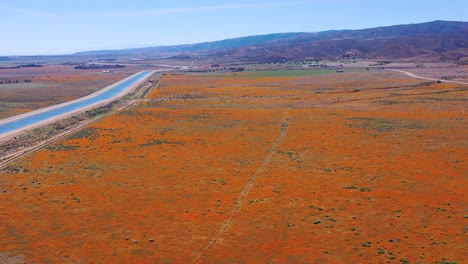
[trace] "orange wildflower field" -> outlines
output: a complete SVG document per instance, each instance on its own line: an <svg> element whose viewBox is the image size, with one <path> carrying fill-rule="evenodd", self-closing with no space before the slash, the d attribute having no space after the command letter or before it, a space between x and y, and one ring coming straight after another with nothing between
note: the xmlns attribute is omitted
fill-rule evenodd
<svg viewBox="0 0 468 264"><path fill-rule="evenodd" d="M466 85L429 82L411 78L395 72L380 71L339 73L304 71L164 75L156 89L135 107L107 117L77 133L15 162L0 172L0 257L31 263L446 263L466 261L468 221L466 119Z"/></svg>

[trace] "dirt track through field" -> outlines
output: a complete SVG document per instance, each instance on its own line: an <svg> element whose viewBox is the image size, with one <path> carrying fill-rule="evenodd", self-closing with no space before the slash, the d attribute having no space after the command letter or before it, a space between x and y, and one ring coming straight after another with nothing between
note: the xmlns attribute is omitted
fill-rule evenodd
<svg viewBox="0 0 468 264"><path fill-rule="evenodd" d="M393 71L402 73L406 74L406 75L414 78L426 80L437 81L451 83L459 84L463 84L467 85L468 83L464 82L457 81L445 80L438 79L425 77L414 74L410 72L401 70L391 69Z"/></svg>
<svg viewBox="0 0 468 264"><path fill-rule="evenodd" d="M285 111L281 124L281 129L279 134L276 140L273 144L268 153L261 164L256 171L251 177L239 194L238 198L237 198L231 211L226 219L222 223L220 227L216 233L203 248L194 259L192 262L197 263L201 262L201 257L202 259L204 253L212 247L215 246L227 229L232 225L235 220L235 216L241 211L244 203L250 191L253 187L258 177L263 173L270 162L280 143L286 135L287 129L289 125L288 120L288 110Z"/></svg>
<svg viewBox="0 0 468 264"><path fill-rule="evenodd" d="M7 257L22 255L27 263L369 263L413 263L464 262L463 233L466 201L462 176L466 170L464 103L468 86L420 80L390 71L335 74L328 76L273 76L263 72L165 75L145 99L136 93L122 101L137 106L109 116L84 130L12 163L0 172L0 237L0 246Z"/></svg>

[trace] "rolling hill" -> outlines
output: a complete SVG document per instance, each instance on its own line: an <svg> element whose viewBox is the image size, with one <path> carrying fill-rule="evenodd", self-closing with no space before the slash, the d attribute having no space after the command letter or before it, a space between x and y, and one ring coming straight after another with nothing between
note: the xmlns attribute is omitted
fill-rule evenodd
<svg viewBox="0 0 468 264"><path fill-rule="evenodd" d="M136 55L166 53L170 56L179 59L190 59L194 58L221 59L229 61L260 62L272 62L288 60L352 58L397 59L420 57L433 58L439 60L466 60L468 56L468 22L434 21L425 23L402 25L356 30L334 30L312 33L301 32L297 33L283 33L245 37L204 43L119 50L92 51L76 53L75 55L108 55L131 54Z"/></svg>

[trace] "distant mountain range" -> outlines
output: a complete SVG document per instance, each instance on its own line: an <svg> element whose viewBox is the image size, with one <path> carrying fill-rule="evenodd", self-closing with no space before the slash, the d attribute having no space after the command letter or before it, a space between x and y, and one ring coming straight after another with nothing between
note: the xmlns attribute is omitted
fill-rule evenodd
<svg viewBox="0 0 468 264"><path fill-rule="evenodd" d="M283 33L244 37L204 43L116 50L91 51L76 53L75 55L97 56L102 55L108 56L115 55L140 55L163 54L176 59L221 59L227 61L256 62L272 62L298 60L349 58L393 59L428 58L439 60L449 60L468 61L468 22L434 21L426 23L382 27L358 30L333 30L314 33L301 32L297 33Z"/></svg>

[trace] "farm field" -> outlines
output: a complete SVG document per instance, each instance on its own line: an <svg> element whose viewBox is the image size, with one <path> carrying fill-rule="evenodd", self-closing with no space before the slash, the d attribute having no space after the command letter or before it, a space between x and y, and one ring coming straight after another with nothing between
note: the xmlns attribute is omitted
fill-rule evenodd
<svg viewBox="0 0 468 264"><path fill-rule="evenodd" d="M462 262L466 259L468 222L466 116L467 86L413 79L399 73L386 71L370 71L339 73L331 71L310 75L305 71L259 72L165 75L155 89L135 107L105 118L67 138L12 163L0 172L0 258L11 263L433 263Z"/></svg>

